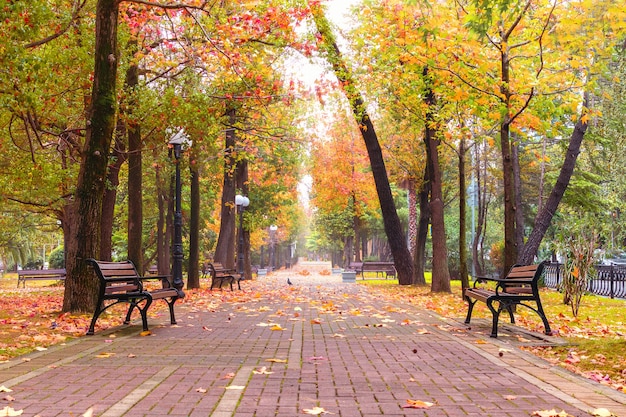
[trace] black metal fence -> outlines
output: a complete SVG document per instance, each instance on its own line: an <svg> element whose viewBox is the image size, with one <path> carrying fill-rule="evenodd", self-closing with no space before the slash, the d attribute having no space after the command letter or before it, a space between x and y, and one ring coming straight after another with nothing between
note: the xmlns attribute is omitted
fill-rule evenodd
<svg viewBox="0 0 626 417"><path fill-rule="evenodd" d="M611 264L607 265L595 265L596 272L588 283L587 291L591 293L612 298L626 298L626 265L622 264ZM544 282L547 287L556 289L560 287L563 275L563 271L564 265L559 263L551 263L545 266L544 278Z"/></svg>

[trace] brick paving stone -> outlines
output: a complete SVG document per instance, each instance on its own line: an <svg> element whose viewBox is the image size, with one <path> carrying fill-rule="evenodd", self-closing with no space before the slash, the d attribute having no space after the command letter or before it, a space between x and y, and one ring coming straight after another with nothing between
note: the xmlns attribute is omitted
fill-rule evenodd
<svg viewBox="0 0 626 417"><path fill-rule="evenodd" d="M530 416L534 410L550 409L565 410L575 417L588 416L587 411L600 406L626 417L626 396L559 370L507 344L506 332L497 340L489 339L487 330L465 331L461 318L443 318L410 305L371 296L361 284L342 283L339 277L280 272L256 282L242 282L243 298L234 293L215 291L205 304L177 303L178 326L170 326L164 314L150 317L152 336L141 337L138 323L103 332L29 355L30 363L18 358L0 366L0 383L13 389L13 408L23 410L24 417L80 416L91 408L96 416L176 416L295 417L316 406L341 417L406 416L450 417L485 416ZM426 410L401 408L410 399L432 402L436 405ZM510 352L500 358L497 351L505 345ZM271 331L270 323L277 323L285 330ZM254 374L262 366L271 374ZM288 363L271 363L267 359L283 359ZM287 275L295 285L286 287ZM413 324L400 325L406 319Z"/></svg>

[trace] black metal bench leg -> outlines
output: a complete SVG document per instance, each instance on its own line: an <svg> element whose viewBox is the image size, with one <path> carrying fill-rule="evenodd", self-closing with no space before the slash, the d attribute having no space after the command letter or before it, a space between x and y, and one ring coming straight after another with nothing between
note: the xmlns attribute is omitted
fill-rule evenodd
<svg viewBox="0 0 626 417"><path fill-rule="evenodd" d="M468 305L468 312L465 320L465 324L470 324L470 322L473 310L474 304L478 301L476 300L472 301L469 297L467 297Z"/></svg>
<svg viewBox="0 0 626 417"><path fill-rule="evenodd" d="M101 314L103 310L101 310L100 306L99 306L94 313L94 314L90 323L90 325L88 330L86 334L89 335L93 335L95 330L95 324L100 314Z"/></svg>
<svg viewBox="0 0 626 417"><path fill-rule="evenodd" d="M174 304L176 300L176 298L169 301L167 299L166 301L168 305L170 313L170 320L172 325L178 324L176 322L174 310Z"/></svg>
<svg viewBox="0 0 626 417"><path fill-rule="evenodd" d="M539 315L543 322L546 336L547 335L552 335L552 332L549 323L542 307L541 301L540 300L538 296L536 299L537 309L537 311Z"/></svg>
<svg viewBox="0 0 626 417"><path fill-rule="evenodd" d="M492 313L492 330L490 336L490 337L495 338L497 338L498 326L499 312L500 310L494 308L492 300L488 299L486 303L488 308Z"/></svg>

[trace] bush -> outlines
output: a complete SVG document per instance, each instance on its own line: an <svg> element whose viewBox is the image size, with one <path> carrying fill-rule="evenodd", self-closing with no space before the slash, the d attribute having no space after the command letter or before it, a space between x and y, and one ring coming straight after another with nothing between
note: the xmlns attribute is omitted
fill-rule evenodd
<svg viewBox="0 0 626 417"><path fill-rule="evenodd" d="M65 268L65 260L64 247L60 246L53 250L50 254L48 258L49 268L54 269L60 269Z"/></svg>

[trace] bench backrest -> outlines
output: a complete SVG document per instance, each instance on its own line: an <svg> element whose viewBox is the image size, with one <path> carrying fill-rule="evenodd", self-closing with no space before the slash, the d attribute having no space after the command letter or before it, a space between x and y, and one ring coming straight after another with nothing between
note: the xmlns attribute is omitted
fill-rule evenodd
<svg viewBox="0 0 626 417"><path fill-rule="evenodd" d="M528 265L524 266L518 265L514 265L504 279L529 279L529 284L517 284L519 283L505 285L505 289L507 292L520 293L532 292L532 287L536 287L539 279L543 273L545 262L534 265Z"/></svg>
<svg viewBox="0 0 626 417"><path fill-rule="evenodd" d="M107 294L123 292L142 291L142 284L137 271L132 261L115 262L101 261L93 259L87 259L87 262L93 267Z"/></svg>

